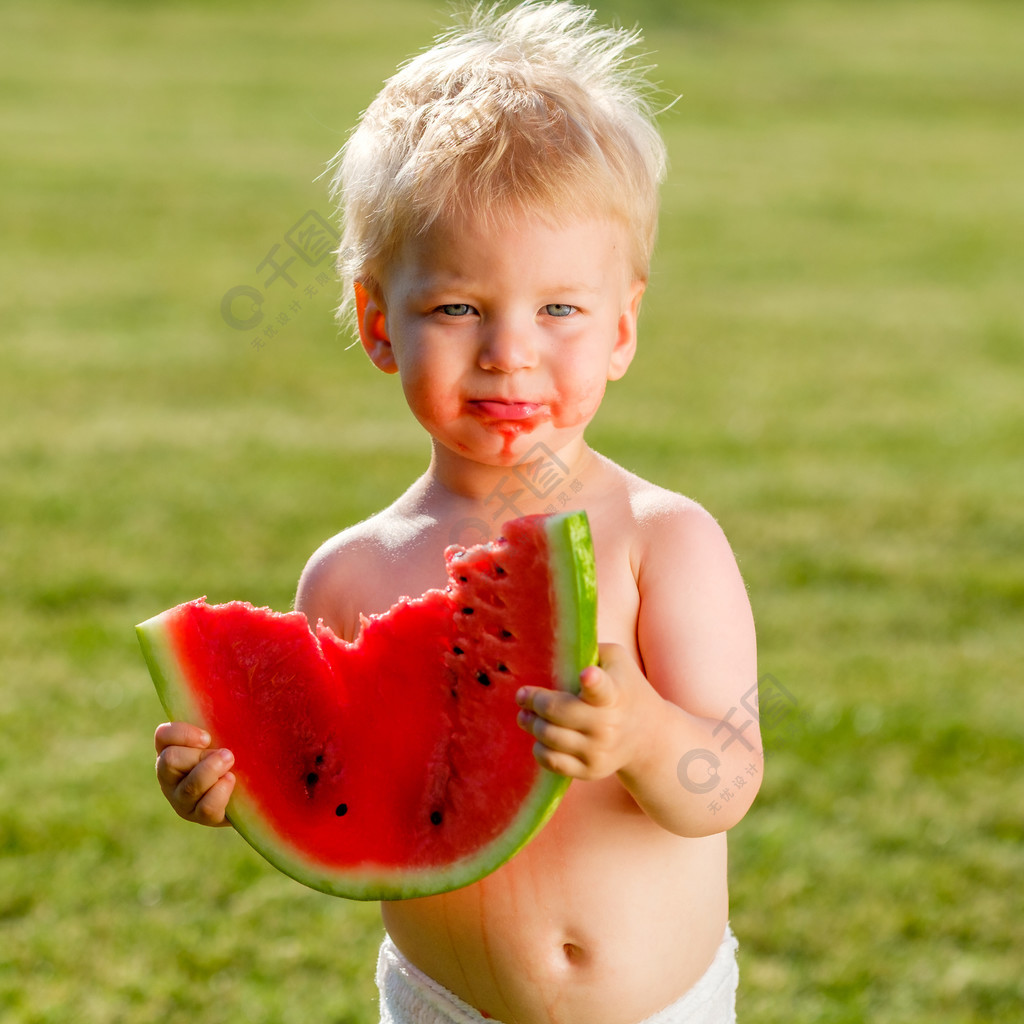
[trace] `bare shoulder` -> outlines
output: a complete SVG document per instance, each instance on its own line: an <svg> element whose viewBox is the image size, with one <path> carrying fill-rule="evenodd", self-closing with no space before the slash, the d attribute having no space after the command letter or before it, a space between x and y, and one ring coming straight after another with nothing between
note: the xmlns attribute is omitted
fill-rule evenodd
<svg viewBox="0 0 1024 1024"><path fill-rule="evenodd" d="M299 578L294 607L305 614L312 626L321 619L337 633L351 640L352 619L358 620L358 612L351 608L351 595L365 569L366 563L372 563L378 556L379 543L375 541L373 531L360 523L341 532L323 543L309 558Z"/></svg>
<svg viewBox="0 0 1024 1024"><path fill-rule="evenodd" d="M340 636L353 640L358 631L360 616L384 611L402 595L386 583L395 579L395 566L401 562L401 552L407 541L407 530L391 508L385 510L342 531L323 543L310 557L299 579L295 603L296 609L303 612L312 625L320 618Z"/></svg>
<svg viewBox="0 0 1024 1024"><path fill-rule="evenodd" d="M614 525L623 535L630 534L629 557L641 604L640 625L656 622L659 629L677 628L671 624L683 619L708 629L712 622L727 622L744 631L752 627L748 594L732 547L717 519L698 502L615 467L619 477L622 497L616 504L619 510Z"/></svg>
<svg viewBox="0 0 1024 1024"><path fill-rule="evenodd" d="M674 552L678 554L703 552L708 555L733 558L731 548L724 532L717 519L702 505L689 497L649 484L633 495L632 505L646 554L650 557L662 558Z"/></svg>
<svg viewBox="0 0 1024 1024"><path fill-rule="evenodd" d="M698 553L733 560L732 552L723 530L713 515L695 500L646 480L611 463L609 468L617 478L617 489L624 499L615 503L613 517L621 520L616 527L631 534L634 567L637 571L646 565L662 563Z"/></svg>

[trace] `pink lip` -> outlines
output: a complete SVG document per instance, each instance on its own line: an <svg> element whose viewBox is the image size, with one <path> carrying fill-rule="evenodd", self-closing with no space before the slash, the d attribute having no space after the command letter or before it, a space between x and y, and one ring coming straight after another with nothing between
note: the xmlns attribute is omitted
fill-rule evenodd
<svg viewBox="0 0 1024 1024"><path fill-rule="evenodd" d="M470 405L487 419L516 421L527 419L540 413L545 407L539 403L516 401L507 401L499 399L482 399L471 401Z"/></svg>

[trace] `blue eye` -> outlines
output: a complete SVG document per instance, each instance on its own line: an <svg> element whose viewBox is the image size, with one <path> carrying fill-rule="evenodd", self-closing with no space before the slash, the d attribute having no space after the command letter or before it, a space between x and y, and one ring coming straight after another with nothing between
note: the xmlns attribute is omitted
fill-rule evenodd
<svg viewBox="0 0 1024 1024"><path fill-rule="evenodd" d="M549 316L556 317L567 317L574 311L575 307L567 304L556 303L558 304L549 304L545 306L545 311Z"/></svg>
<svg viewBox="0 0 1024 1024"><path fill-rule="evenodd" d="M468 304L462 303L447 304L437 307L444 315L454 317L462 317L467 315L471 312L471 308Z"/></svg>

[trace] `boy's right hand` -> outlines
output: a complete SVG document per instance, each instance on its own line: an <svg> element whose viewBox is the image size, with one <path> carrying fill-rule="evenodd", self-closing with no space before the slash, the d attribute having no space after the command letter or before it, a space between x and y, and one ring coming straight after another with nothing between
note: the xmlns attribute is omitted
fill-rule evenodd
<svg viewBox="0 0 1024 1024"><path fill-rule="evenodd" d="M231 752L223 749L209 749L211 738L204 730L184 722L162 723L156 730L154 738L157 755L156 773L163 794L179 816L189 821L210 826L230 826L225 814L227 804L235 783L235 775L230 771L234 760Z"/></svg>

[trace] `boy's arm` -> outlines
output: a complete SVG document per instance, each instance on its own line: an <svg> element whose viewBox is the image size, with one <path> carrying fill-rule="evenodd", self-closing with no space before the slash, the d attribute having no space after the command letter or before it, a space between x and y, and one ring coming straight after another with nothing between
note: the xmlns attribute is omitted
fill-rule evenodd
<svg viewBox="0 0 1024 1024"><path fill-rule="evenodd" d="M640 601L637 634L644 669L619 645L601 645L601 666L583 671L579 698L547 691L522 690L520 724L536 737L535 755L544 766L572 777L590 779L616 774L649 818L678 835L699 836L724 831L743 818L759 787L763 763L757 719L743 709L756 693L756 648L753 622L746 591L728 543L715 521L699 506L689 505L661 515L648 528L636 571Z"/></svg>

